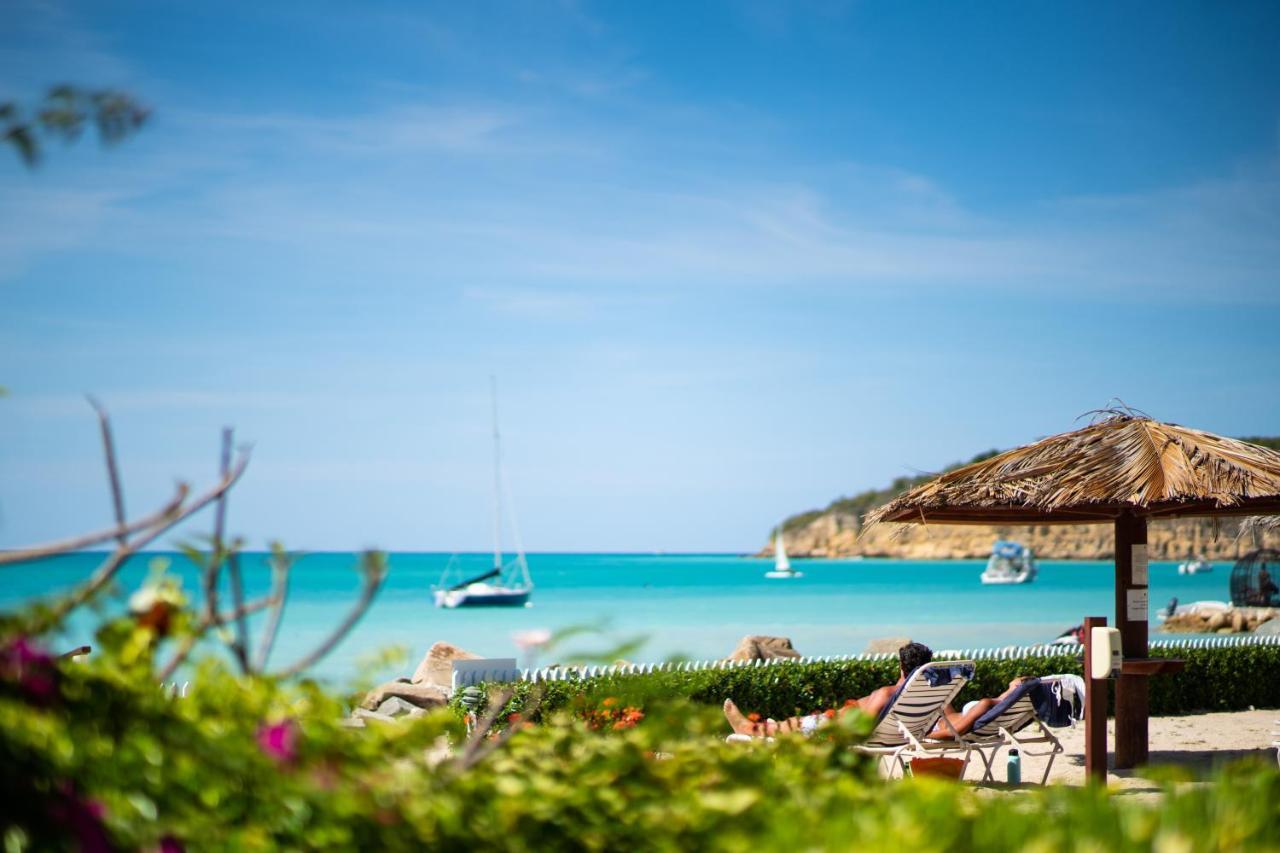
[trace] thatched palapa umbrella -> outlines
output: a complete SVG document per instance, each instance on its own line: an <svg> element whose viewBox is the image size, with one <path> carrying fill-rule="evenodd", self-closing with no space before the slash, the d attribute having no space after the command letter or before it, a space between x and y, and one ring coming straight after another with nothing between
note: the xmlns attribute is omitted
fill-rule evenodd
<svg viewBox="0 0 1280 853"><path fill-rule="evenodd" d="M967 524L1115 524L1116 624L1121 631L1125 660L1143 659L1148 656L1147 520L1189 516L1280 514L1280 452L1221 436L1153 420L1130 410L1102 410L1102 419L1084 428L1050 437L942 475L894 499L866 516L868 525L885 522ZM1125 768L1144 763L1147 757L1147 682L1139 667L1127 665L1116 688L1116 767Z"/></svg>

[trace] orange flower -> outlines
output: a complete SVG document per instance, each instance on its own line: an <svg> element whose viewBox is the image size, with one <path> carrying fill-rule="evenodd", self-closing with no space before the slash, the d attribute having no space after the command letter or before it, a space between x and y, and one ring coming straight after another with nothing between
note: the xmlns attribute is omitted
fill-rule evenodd
<svg viewBox="0 0 1280 853"><path fill-rule="evenodd" d="M827 709L822 712L824 717L829 719L835 717L836 713L834 709Z"/></svg>
<svg viewBox="0 0 1280 853"><path fill-rule="evenodd" d="M759 722L761 718L760 713L752 712L747 715L747 719L752 722Z"/></svg>
<svg viewBox="0 0 1280 853"><path fill-rule="evenodd" d="M602 702L602 707L606 708L610 708L615 704L617 700L613 697L606 697Z"/></svg>
<svg viewBox="0 0 1280 853"><path fill-rule="evenodd" d="M852 707L857 705L858 701L855 699L847 699L844 703L844 707Z"/></svg>

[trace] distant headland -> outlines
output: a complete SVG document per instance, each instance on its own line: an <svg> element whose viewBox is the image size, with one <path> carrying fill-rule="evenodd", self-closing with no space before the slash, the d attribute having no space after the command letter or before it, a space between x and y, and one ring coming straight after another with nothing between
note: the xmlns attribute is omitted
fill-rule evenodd
<svg viewBox="0 0 1280 853"><path fill-rule="evenodd" d="M1109 525L1046 525L1024 526L915 525L882 524L863 533L863 516L875 507L936 476L930 473L896 478L887 486L836 499L823 509L815 509L789 516L782 524L789 555L803 557L845 557L860 556L911 559L946 559L985 558L995 538L1013 538L1031 547L1041 558L1095 560L1112 558L1114 539ZM1149 552L1151 560L1176 561L1196 553L1212 560L1232 560L1256 547L1252 536L1239 536L1239 523L1233 520L1181 519L1152 522L1149 529ZM947 467L944 472L985 460L1001 451L991 450ZM1280 450L1280 437L1246 437L1241 440ZM1261 545L1280 548L1280 534L1264 534ZM760 552L761 557L773 555L772 540Z"/></svg>

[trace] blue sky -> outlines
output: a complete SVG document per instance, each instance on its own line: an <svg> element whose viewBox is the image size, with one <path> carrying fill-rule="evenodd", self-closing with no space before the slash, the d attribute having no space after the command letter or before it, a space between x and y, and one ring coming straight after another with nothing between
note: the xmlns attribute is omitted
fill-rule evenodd
<svg viewBox="0 0 1280 853"><path fill-rule="evenodd" d="M631 3L84 3L17 1L0 36L0 95L28 100L56 81L126 88L155 108L153 123L121 147L53 146L37 171L0 157L0 366L0 548L105 523L111 513L86 390L112 409L133 510L162 501L178 478L204 483L214 474L218 430L227 423L255 447L253 465L232 501L231 526L255 545L275 536L298 548L480 549L488 543L487 376L498 374L509 475L526 545L533 550L752 550L780 517L908 473L1066 429L1116 395L1160 418L1231 434L1280 434L1280 6L1275 4Z"/></svg>

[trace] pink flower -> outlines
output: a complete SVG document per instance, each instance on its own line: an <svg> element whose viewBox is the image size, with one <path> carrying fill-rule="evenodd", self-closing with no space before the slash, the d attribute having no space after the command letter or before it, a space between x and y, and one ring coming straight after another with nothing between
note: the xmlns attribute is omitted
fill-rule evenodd
<svg viewBox="0 0 1280 853"><path fill-rule="evenodd" d="M260 748L265 754L282 764L289 763L295 760L297 756L297 745L299 734L297 724L292 720L285 720L278 723L261 725L258 731L257 741Z"/></svg>
<svg viewBox="0 0 1280 853"><path fill-rule="evenodd" d="M33 645L27 638L18 636L0 651L0 678L16 681L27 699L36 704L48 704L57 694L57 673L56 662L53 656Z"/></svg>

